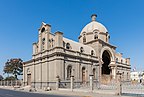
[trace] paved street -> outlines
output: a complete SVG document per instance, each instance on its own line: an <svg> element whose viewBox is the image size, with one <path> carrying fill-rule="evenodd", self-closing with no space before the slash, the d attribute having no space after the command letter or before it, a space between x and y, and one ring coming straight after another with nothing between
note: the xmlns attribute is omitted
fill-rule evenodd
<svg viewBox="0 0 144 97"><path fill-rule="evenodd" d="M23 92L11 90L3 89L0 88L0 97L121 97L119 96L107 94L98 94L94 93L82 92L77 92L63 91L53 91L47 92L41 91L32 93L31 91L31 93L27 92ZM120 96L123 97L140 97L136 95L134 96L132 96L128 95L130 96ZM144 96L139 96L142 97ZM79 96L76 96L77 95Z"/></svg>
<svg viewBox="0 0 144 97"><path fill-rule="evenodd" d="M60 96L60 95L53 95L53 94L38 94L38 93L27 93L27 92L19 92L19 91L5 90L5 89L0 89L0 97L76 97L76 96ZM77 97L78 97L78 96Z"/></svg>

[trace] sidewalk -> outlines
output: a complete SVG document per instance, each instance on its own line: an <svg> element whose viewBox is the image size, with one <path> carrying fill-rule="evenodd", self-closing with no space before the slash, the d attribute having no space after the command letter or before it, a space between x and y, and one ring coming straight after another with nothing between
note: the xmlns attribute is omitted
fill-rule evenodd
<svg viewBox="0 0 144 97"><path fill-rule="evenodd" d="M37 89L37 91L35 92L31 92L33 93L46 94L57 95L68 96L72 96L87 97L135 97L133 96L120 96L114 95L114 92L113 91L109 91L101 90L93 91L93 93L89 91L80 89L75 89L72 91L69 89L62 89L49 91L45 91L41 89ZM5 89L14 90L24 92L29 92L29 89L27 88L26 87L23 91L22 88L7 87L6 86L2 87L4 86L0 86L0 88Z"/></svg>
<svg viewBox="0 0 144 97"><path fill-rule="evenodd" d="M61 90L56 91L58 90L47 91L39 90L35 93L51 94L52 95L59 95L72 96L88 97L135 97L133 96L120 96L109 93L110 94L106 94L105 91L99 91L99 93L92 92L94 93L90 92L82 91L83 90L76 91L72 91L65 89L66 90L62 89L64 90L59 89Z"/></svg>

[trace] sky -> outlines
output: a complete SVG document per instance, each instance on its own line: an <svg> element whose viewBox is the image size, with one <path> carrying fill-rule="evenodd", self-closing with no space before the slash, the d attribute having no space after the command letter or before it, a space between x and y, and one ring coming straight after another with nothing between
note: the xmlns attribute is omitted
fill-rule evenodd
<svg viewBox="0 0 144 97"><path fill-rule="evenodd" d="M57 32L55 31L60 31L64 33L64 37L77 41L81 31L83 27L91 21L91 14L97 14L97 21L103 24L107 28L109 33L111 37L110 42L113 46L114 44L117 48L117 52L123 53L123 57L128 58L126 57L131 57L131 66L132 68L136 67L137 70L142 71L144 70L144 63L143 65L144 57L144 10L144 0L0 0L0 74L3 75L3 68L7 59L14 58L20 58L24 61L29 61L32 57L32 43L37 42L38 38L38 30L42 22L49 23L52 27L52 33Z"/></svg>

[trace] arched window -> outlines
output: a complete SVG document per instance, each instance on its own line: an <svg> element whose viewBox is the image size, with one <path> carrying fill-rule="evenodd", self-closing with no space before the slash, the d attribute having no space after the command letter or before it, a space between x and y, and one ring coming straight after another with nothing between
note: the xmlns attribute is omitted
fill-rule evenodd
<svg viewBox="0 0 144 97"><path fill-rule="evenodd" d="M97 69L93 68L93 76L95 80L96 78L96 70Z"/></svg>
<svg viewBox="0 0 144 97"><path fill-rule="evenodd" d="M85 32L81 33L84 35L87 33Z"/></svg>
<svg viewBox="0 0 144 97"><path fill-rule="evenodd" d="M92 55L94 55L94 51L92 49L91 54Z"/></svg>
<svg viewBox="0 0 144 97"><path fill-rule="evenodd" d="M96 33L94 36L94 39L98 39L98 35Z"/></svg>
<svg viewBox="0 0 144 97"><path fill-rule="evenodd" d="M52 37L51 41L51 45L53 48L54 44L54 41Z"/></svg>
<svg viewBox="0 0 144 97"><path fill-rule="evenodd" d="M127 72L127 80L129 80L129 74Z"/></svg>
<svg viewBox="0 0 144 97"><path fill-rule="evenodd" d="M82 67L82 82L85 83L86 81L86 71L85 67Z"/></svg>
<svg viewBox="0 0 144 97"><path fill-rule="evenodd" d="M122 76L122 80L124 81L125 80L124 73L123 71Z"/></svg>
<svg viewBox="0 0 144 97"><path fill-rule="evenodd" d="M84 51L83 47L81 47L80 50L81 53L85 52Z"/></svg>
<svg viewBox="0 0 144 97"><path fill-rule="evenodd" d="M121 58L121 63L123 63L123 60Z"/></svg>
<svg viewBox="0 0 144 97"><path fill-rule="evenodd" d="M70 49L70 44L68 42L66 45L66 49Z"/></svg>
<svg viewBox="0 0 144 97"><path fill-rule="evenodd" d="M108 37L110 40L110 35Z"/></svg>
<svg viewBox="0 0 144 97"><path fill-rule="evenodd" d="M54 39L52 38L53 39L49 39L50 48L51 47L55 46L54 45Z"/></svg>
<svg viewBox="0 0 144 97"><path fill-rule="evenodd" d="M30 71L30 68L27 68L27 73L31 72Z"/></svg>
<svg viewBox="0 0 144 97"><path fill-rule="evenodd" d="M42 41L42 50L46 49L45 48L45 38L43 38Z"/></svg>
<svg viewBox="0 0 144 97"><path fill-rule="evenodd" d="M116 58L116 64L118 62L118 58Z"/></svg>
<svg viewBox="0 0 144 97"><path fill-rule="evenodd" d="M65 42L63 40L63 46L65 49Z"/></svg>
<svg viewBox="0 0 144 97"><path fill-rule="evenodd" d="M84 35L83 39L83 43L87 42L86 41L86 37Z"/></svg>
<svg viewBox="0 0 144 97"><path fill-rule="evenodd" d="M39 47L37 43L36 49L36 53L38 53L38 52Z"/></svg>
<svg viewBox="0 0 144 97"><path fill-rule="evenodd" d="M44 26L41 30L41 32L44 32L45 30Z"/></svg>
<svg viewBox="0 0 144 97"><path fill-rule="evenodd" d="M69 80L72 74L72 66L70 64L67 68L67 77Z"/></svg>
<svg viewBox="0 0 144 97"><path fill-rule="evenodd" d="M126 63L127 65L127 60L125 61Z"/></svg>

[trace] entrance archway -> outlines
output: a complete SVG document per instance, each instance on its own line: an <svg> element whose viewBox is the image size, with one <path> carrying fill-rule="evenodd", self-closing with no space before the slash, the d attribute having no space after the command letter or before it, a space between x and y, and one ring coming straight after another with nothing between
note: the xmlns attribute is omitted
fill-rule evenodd
<svg viewBox="0 0 144 97"><path fill-rule="evenodd" d="M105 84L109 83L111 79L110 75L111 71L111 68L110 70L109 65L111 61L111 57L108 51L106 50L105 50L102 55L102 60L103 62L101 71L102 70L101 72L102 74L102 83Z"/></svg>
<svg viewBox="0 0 144 97"><path fill-rule="evenodd" d="M105 50L103 53L102 58L103 63L102 66L102 74L110 75L108 74L110 74L110 70L108 65L109 65L111 60L110 57L109 53Z"/></svg>

